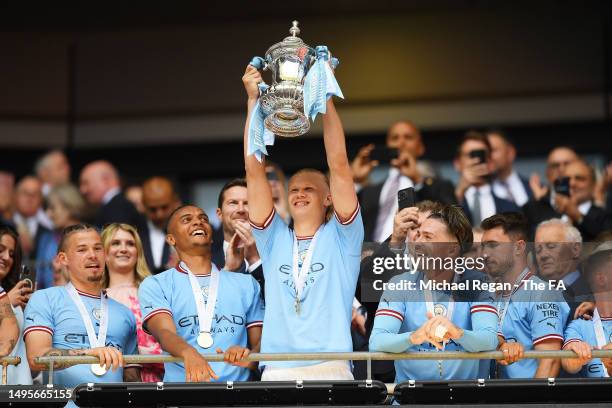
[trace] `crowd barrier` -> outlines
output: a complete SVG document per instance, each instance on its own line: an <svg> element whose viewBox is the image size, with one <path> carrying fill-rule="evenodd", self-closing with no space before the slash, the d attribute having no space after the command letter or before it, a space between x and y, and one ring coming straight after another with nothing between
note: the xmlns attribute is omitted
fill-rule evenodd
<svg viewBox="0 0 612 408"><path fill-rule="evenodd" d="M504 380L489 379L425 381L410 381L399 384L386 384L371 379L371 362L375 360L405 360L410 359L431 360L478 359L495 359L503 357L503 353L498 351L472 353L449 351L431 352L391 353L369 352L335 353L254 353L244 360L255 361L362 360L367 362L367 379L351 381L304 381L193 383L91 383L79 385L69 393L78 405L84 407L155 407L178 406L231 406L354 405L365 406L382 404L391 397L400 404L421 405L485 405L556 404L586 404L608 406L612 401L612 380L579 378ZM38 358L38 363L50 365L48 384L44 386L0 386L0 405L49 407L64 406L66 399L45 397L57 395L63 388L53 384L53 362L67 363L71 365L96 363L98 358L87 356L51 356ZM180 358L161 355L125 355L125 363L143 363L178 362ZM572 351L533 351L525 351L525 358L533 359L550 358L572 358L577 356ZM0 358L3 369L2 378L5 385L7 365L19 364L19 358ZM593 350L593 357L612 357L612 350ZM202 354L207 361L223 361L223 355L212 354ZM9 392L16 389L25 390L21 398L9 398ZM47 393L43 399L41 392Z"/></svg>

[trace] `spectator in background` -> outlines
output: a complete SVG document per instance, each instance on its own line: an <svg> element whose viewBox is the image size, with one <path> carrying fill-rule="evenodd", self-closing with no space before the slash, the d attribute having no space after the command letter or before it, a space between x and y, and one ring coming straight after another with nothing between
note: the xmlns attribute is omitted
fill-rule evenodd
<svg viewBox="0 0 612 408"><path fill-rule="evenodd" d="M157 274L175 266L174 264L169 264L171 257L171 248L166 241L166 226L169 216L181 203L177 193L171 181L164 177L153 177L146 180L143 184L143 203L145 210L146 220L140 228L145 258L149 267L153 274Z"/></svg>
<svg viewBox="0 0 612 408"><path fill-rule="evenodd" d="M121 194L119 174L113 165L106 161L100 160L92 162L85 166L81 172L80 179L80 190L89 204L98 207L94 219L94 224L100 228L107 224L115 222L126 223L135 226L140 226L141 222L140 216L132 203Z"/></svg>
<svg viewBox="0 0 612 408"><path fill-rule="evenodd" d="M221 220L223 233L223 242L213 242L212 251L212 258L214 263L220 268L224 268L227 251L233 246L235 240L239 241L236 245L240 250L240 254L244 260L238 271L250 273L260 284L263 289L263 273L261 269L261 262L248 220L248 209L247 188L246 179L234 179L224 185L219 194L216 215Z"/></svg>
<svg viewBox="0 0 612 408"><path fill-rule="evenodd" d="M69 162L65 154L60 150L52 150L38 159L34 167L35 174L42 183L42 192L45 197L49 194L50 190L57 185L69 183L71 170Z"/></svg>
<svg viewBox="0 0 612 408"><path fill-rule="evenodd" d="M534 197L529 186L529 181L524 177L518 174L512 167L516 157L516 149L514 145L502 131L498 130L492 130L487 132L487 137L491 147L491 159L494 165L493 173L495 177L493 181L493 190L496 196L511 201L519 207L523 205L529 200Z"/></svg>
<svg viewBox="0 0 612 408"><path fill-rule="evenodd" d="M5 224L9 223L12 224L12 218L14 199L14 176L12 173L4 171L0 171L0 222Z"/></svg>
<svg viewBox="0 0 612 408"><path fill-rule="evenodd" d="M275 209L281 218L287 222L290 222L289 206L288 208L286 185L286 178L284 173L279 165L271 161L266 161L266 165L265 169L267 178L272 190L272 193Z"/></svg>
<svg viewBox="0 0 612 408"><path fill-rule="evenodd" d="M142 316L138 294L138 288L143 280L151 275L144 258L142 243L135 228L127 224L115 224L108 225L102 232L101 237L106 256L106 266L102 286L107 289L108 296L129 308L135 316L136 322L139 354L162 354L162 348L151 335L142 330ZM164 370L163 363L157 364L144 364L140 374L143 382L155 382L162 381Z"/></svg>
<svg viewBox="0 0 612 408"><path fill-rule="evenodd" d="M595 175L593 169L584 161L577 159L569 162L564 166L561 175L569 178L569 194L556 192L551 200L544 197L538 201L531 201L524 206L523 210L533 228L543 221L553 218L560 218L570 223L578 228L585 242L591 241L601 232L612 227L612 214L608 213L603 209L592 204L595 184Z"/></svg>
<svg viewBox="0 0 612 408"><path fill-rule="evenodd" d="M530 282L537 284L543 284L542 280L535 276L528 266L528 227L522 214L514 212L494 215L484 220L481 225L484 231L482 239L482 255L485 260L485 269L493 282L507 284L514 288L512 291L497 291L496 300L499 317L498 334L501 338L499 350L503 352L505 359L498 362L498 378L545 378L556 377L559 372L560 361L556 359L521 359L525 350L560 350L563 340L563 332L570 309L559 292L535 289Z"/></svg>
<svg viewBox="0 0 612 408"><path fill-rule="evenodd" d="M555 180L564 176L566 167L574 161L579 159L578 155L572 148L565 146L559 146L550 151L547 159L546 174L548 185L544 187L541 183L539 175L535 173L531 175L529 183L534 197L532 201L538 201L545 199L549 201L551 205L554 203L554 199L555 193L552 187Z"/></svg>
<svg viewBox="0 0 612 408"><path fill-rule="evenodd" d="M47 197L48 205L47 212L54 225L54 230L47 230L41 235L36 254L36 265L37 289L44 289L54 285L54 275L59 265L55 261L58 247L62 232L67 227L77 224L83 220L85 214L86 204L78 189L73 184L61 184L52 188Z"/></svg>
<svg viewBox="0 0 612 408"><path fill-rule="evenodd" d="M594 193L594 204L609 211L612 211L612 162L603 169L601 175L597 181L596 186Z"/></svg>
<svg viewBox="0 0 612 408"><path fill-rule="evenodd" d="M35 176L25 176L18 182L15 194L15 212L13 215L13 221L17 229L24 256L24 258L29 259L34 256L39 241L44 232L49 230L53 227L44 214L42 207L42 199L41 183Z"/></svg>
<svg viewBox="0 0 612 408"><path fill-rule="evenodd" d="M10 228L0 226L0 299L5 298L5 301L0 301L0 332L4 331L11 332L11 328L5 326L3 319L9 319L12 314L17 322L19 334L12 343L12 347L8 347L0 341L0 356L7 355L19 357L25 362L27 358L22 335L24 327L24 314L23 309L31 296L32 288L26 280L18 281L21 268L21 250L16 232ZM16 366L8 365L8 384L32 384L32 378L29 367L25 364L20 364ZM5 303L7 297L9 302Z"/></svg>
<svg viewBox="0 0 612 408"><path fill-rule="evenodd" d="M127 187L126 186L124 194L127 199L132 203L140 214L144 214L145 210L143 202L143 189L141 185L131 185Z"/></svg>
<svg viewBox="0 0 612 408"><path fill-rule="evenodd" d="M389 129L386 138L386 148L398 149L398 158L391 161L391 167L386 180L382 183L363 187L359 193L359 199L362 210L366 241L382 242L391 235L393 228L393 220L397 210L397 192L402 189L414 186L416 193L416 201L429 200L438 201L444 203L456 203L452 184L446 180L426 176L419 171L418 160L425 154L425 147L419 129L410 121L395 122ZM369 145L361 148L351 165L354 182L360 185L366 185L371 172L379 163L369 157L376 146Z"/></svg>
<svg viewBox="0 0 612 408"><path fill-rule="evenodd" d="M482 220L498 213L518 210L517 206L511 201L498 197L491 184L491 176L494 166L491 157L491 146L486 136L476 131L468 131L458 146L454 163L455 168L460 174L460 179L455 189L455 195L459 203L463 208L473 226L478 226Z"/></svg>
<svg viewBox="0 0 612 408"><path fill-rule="evenodd" d="M581 303L591 299L591 292L587 281L578 269L582 252L582 238L580 232L574 227L559 219L551 219L538 224L535 235L535 255L540 279L547 281L563 281L566 289L563 293L564 297L570 308L570 316L574 316L575 309Z"/></svg>

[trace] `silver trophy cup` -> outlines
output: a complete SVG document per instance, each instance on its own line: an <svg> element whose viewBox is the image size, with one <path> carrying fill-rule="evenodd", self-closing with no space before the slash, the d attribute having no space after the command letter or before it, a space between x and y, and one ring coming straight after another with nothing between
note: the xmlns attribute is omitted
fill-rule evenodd
<svg viewBox="0 0 612 408"><path fill-rule="evenodd" d="M272 71L272 84L263 90L260 99L261 106L265 116L265 127L276 135L284 137L295 137L307 133L310 128L309 120L304 113L304 106L303 89L304 79L310 68L316 60L316 53L314 49L303 42L298 36L300 32L297 21L293 21L289 36L282 41L271 46L267 51L264 59L256 57L250 62L256 69L268 70Z"/></svg>

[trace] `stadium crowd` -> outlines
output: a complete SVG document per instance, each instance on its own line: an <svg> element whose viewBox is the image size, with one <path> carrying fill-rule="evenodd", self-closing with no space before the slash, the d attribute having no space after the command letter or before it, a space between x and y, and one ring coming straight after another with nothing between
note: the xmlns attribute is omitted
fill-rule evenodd
<svg viewBox="0 0 612 408"><path fill-rule="evenodd" d="M55 383L72 387L82 382L155 381L338 380L360 378L359 365L343 361L293 361L243 362L248 353L382 351L391 353L444 350L469 351L502 350L504 360L403 360L374 363L374 376L385 381L492 378L544 378L562 376L607 377L612 371L612 359L592 358L592 349L612 349L612 165L599 174L569 146L553 147L547 157L545 182L535 175L527 179L512 167L517 153L511 139L498 130L467 132L456 150L454 166L460 178L456 185L438 176L435 167L423 160L426 144L414 123L402 120L389 127L384 147L366 145L349 161L342 123L330 98L323 116L323 136L328 172L304 168L287 179L277 164L248 155L245 130L245 176L227 182L219 193L216 214L208 214L196 205L183 203L171 179L157 175L123 192L119 172L107 161L93 161L82 169L75 186L67 157L57 149L46 154L34 164L34 173L15 181L10 171L0 172L0 356L19 355L24 363L9 368L9 384L30 384L49 368L36 362L39 356L97 356L101 364L69 366L57 361ZM381 275L388 282L472 283L477 282L511 284L510 289L453 291L433 289L365 293L373 278L376 259L408 255L445 258L482 257L485 268L462 271L440 265L420 268L391 268ZM260 72L248 66L243 78L248 100L247 124L259 96ZM182 363L128 365L122 356L133 354L167 354L184 358ZM523 359L525 350L562 350L576 351L578 359ZM398 192L412 187L415 199L409 206L400 208ZM368 182L375 167L389 167L383 183ZM224 354L224 362L207 363L202 353ZM214 231L209 217L218 217L221 227Z"/></svg>

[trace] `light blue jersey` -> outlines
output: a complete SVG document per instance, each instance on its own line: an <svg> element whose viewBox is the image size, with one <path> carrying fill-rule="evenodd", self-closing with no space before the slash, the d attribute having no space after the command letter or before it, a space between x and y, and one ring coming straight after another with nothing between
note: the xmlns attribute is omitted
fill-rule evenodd
<svg viewBox="0 0 612 408"><path fill-rule="evenodd" d="M235 345L248 347L247 328L262 326L264 310L260 297L260 287L256 280L249 275L221 270L219 274L219 285L211 329L211 333L214 343L209 349L204 349L197 344L197 339L200 329L197 308L187 272L179 266L147 278L140 284L139 296L143 319L143 328L146 332L146 321L161 312L170 315L175 323L177 334L200 353L216 354L217 347L224 351ZM218 381L248 381L250 373L249 369L235 366L220 362L211 362L211 367L219 377ZM184 363L165 363L164 382L185 382ZM210 275L195 275L203 291L203 297L207 300Z"/></svg>
<svg viewBox="0 0 612 408"><path fill-rule="evenodd" d="M569 308L560 291L537 290L526 287L526 281L533 281L533 286L541 284L547 285L539 278L529 272L525 277L511 296L503 323L502 330L499 334L504 337L506 342L518 342L523 345L525 351L533 350L538 343L549 340L558 340L561 344L563 340L563 333L569 313ZM537 370L539 359L523 359L515 363L505 366L497 364L498 378L533 378Z"/></svg>
<svg viewBox="0 0 612 408"><path fill-rule="evenodd" d="M64 287L53 287L46 289L35 291L29 301L25 310L25 319L24 340L29 333L36 331L42 331L52 335L52 347L59 349L91 349L85 325L74 302ZM108 298L108 325L105 346L115 347L125 355L137 354L137 345L136 322L134 315L127 307L112 299ZM123 382L123 370L120 368L115 371L109 370L102 376L96 376L91 372L89 364L77 365L54 372L54 383L68 387L73 387L79 384L90 382ZM98 334L100 322L100 297L83 292L77 290L94 326L94 331Z"/></svg>
<svg viewBox="0 0 612 408"><path fill-rule="evenodd" d="M296 291L292 274L294 233L274 210L262 227L251 223L258 250L262 260L265 279L266 310L261 348L262 353L339 352L352 352L351 325L352 305L359 273L361 249L364 233L360 210L358 205L351 217L343 223L335 216L320 228L304 288L301 292L299 314L295 307ZM315 364L319 361L277 361L264 363L273 367L295 367ZM299 237L299 252L303 253L310 237Z"/></svg>
<svg viewBox="0 0 612 408"><path fill-rule="evenodd" d="M564 346L570 343L578 341L582 341L590 344L593 348L597 348L597 341L594 328L594 324L592 320L577 319L570 322L565 331L565 342ZM605 377L604 372L605 369L600 358L594 358L586 364L575 376L586 377ZM603 327L604 337L608 343L612 343L612 317L601 317L601 322Z"/></svg>
<svg viewBox="0 0 612 408"><path fill-rule="evenodd" d="M7 294L4 289L0 286L0 299L5 298L3 297L7 296Z"/></svg>
<svg viewBox="0 0 612 408"><path fill-rule="evenodd" d="M380 351L398 353L404 352L437 351L435 347L428 342L416 346L410 342L410 334L427 322L427 309L424 293L419 290L401 294L384 291L376 315L369 345L371 351ZM473 352L495 350L498 344L496 330L498 319L497 311L486 294L473 291L465 298L459 298L467 292L452 294L455 299L451 320L458 327L464 329L464 335L460 339L448 341L445 351L464 351ZM432 360L396 360L395 365L397 383L410 380L471 379L479 378L483 371L479 360L442 360L442 376L440 376L439 362ZM447 315L449 308L450 292L432 291L434 310L436 314ZM424 278L422 273L410 274L409 272L393 277L390 282L410 281L419 282ZM461 280L466 281L465 276L461 276ZM400 300L403 295L404 301Z"/></svg>

